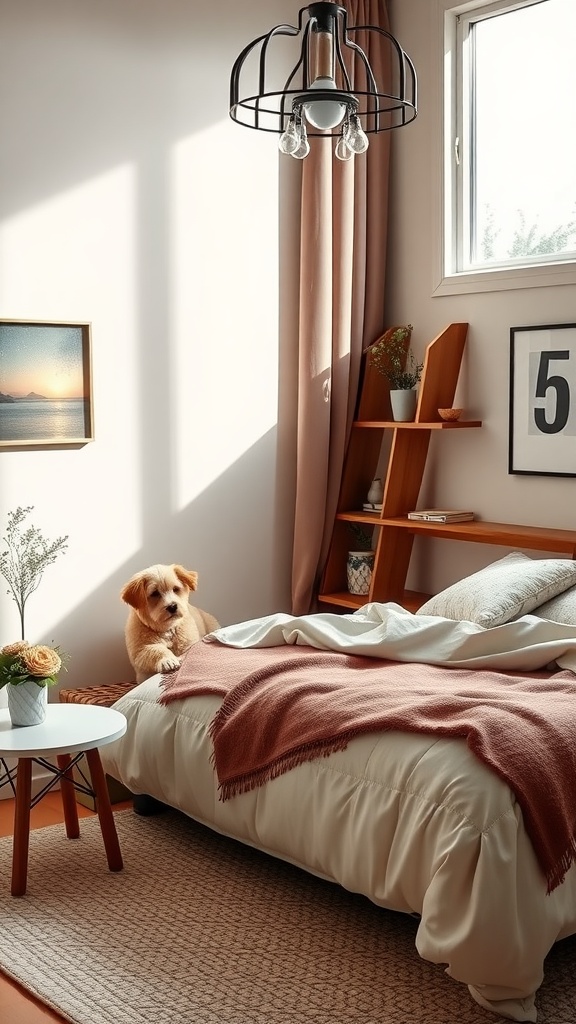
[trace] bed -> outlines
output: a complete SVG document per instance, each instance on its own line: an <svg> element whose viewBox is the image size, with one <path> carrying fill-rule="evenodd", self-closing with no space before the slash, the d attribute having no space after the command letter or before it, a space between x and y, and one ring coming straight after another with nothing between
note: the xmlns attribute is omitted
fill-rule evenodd
<svg viewBox="0 0 576 1024"><path fill-rule="evenodd" d="M126 735L100 752L105 770L136 794L148 794L216 830L368 897L379 906L419 916L416 945L420 957L445 967L486 1010L516 1021L537 1021L537 999L545 957L556 941L576 932L576 798L569 783L576 771L576 564L564 559L531 560L516 552L438 595L414 616L396 604L369 604L352 615L268 616L220 629L191 649L178 673L146 680L115 703L128 719ZM523 721L519 747L511 724L515 715ZM310 704L316 707L316 725L309 724ZM554 761L544 765L551 747Z"/></svg>

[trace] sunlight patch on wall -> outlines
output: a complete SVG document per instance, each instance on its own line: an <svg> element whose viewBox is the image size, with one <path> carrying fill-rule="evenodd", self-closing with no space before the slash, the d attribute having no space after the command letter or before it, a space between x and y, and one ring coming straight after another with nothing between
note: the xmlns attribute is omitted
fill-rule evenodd
<svg viewBox="0 0 576 1024"><path fill-rule="evenodd" d="M39 319L89 319L95 275L111 261L117 266L126 266L126 244L130 243L130 256L133 261L133 225L134 167L126 165L28 206L0 224L0 306L3 316L10 315L31 319L34 312ZM113 289L124 288L123 273ZM43 194L40 170L37 193ZM130 233L126 231L127 217L130 223ZM10 311L5 308L9 299ZM31 278L35 288L30 288Z"/></svg>
<svg viewBox="0 0 576 1024"><path fill-rule="evenodd" d="M136 182L134 165L126 164L28 206L0 224L0 317L30 320L89 321L92 326L92 371L95 441L78 450L4 452L0 465L0 537L4 535L7 511L19 505L35 506L31 517L49 537L69 534L69 549L65 558L47 571L40 593L30 601L30 623L32 636L61 636L60 623L97 600L99 589L142 544L142 509L139 500L133 510L123 503L121 515L116 495L140 494L141 476L140 436L141 418L137 382L140 363L137 289ZM12 603L0 587L0 641L10 642L17 624ZM36 195L43 195L40 160Z"/></svg>
<svg viewBox="0 0 576 1024"><path fill-rule="evenodd" d="M174 341L171 377L174 402L172 409L175 459L175 501L178 508L184 507L276 424L278 377L278 151L275 137L243 129L226 120L179 142L172 155L171 294L171 331Z"/></svg>

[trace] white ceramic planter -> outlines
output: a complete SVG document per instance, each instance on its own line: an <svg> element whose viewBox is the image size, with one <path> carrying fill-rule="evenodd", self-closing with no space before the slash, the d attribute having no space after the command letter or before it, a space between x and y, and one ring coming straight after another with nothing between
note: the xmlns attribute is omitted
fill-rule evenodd
<svg viewBox="0 0 576 1024"><path fill-rule="evenodd" d="M31 679L17 685L7 684L8 707L10 718L13 726L31 726L41 724L46 717L47 701L47 686L39 686Z"/></svg>
<svg viewBox="0 0 576 1024"><path fill-rule="evenodd" d="M414 420L417 402L417 391L413 389L398 390L394 389L390 391L390 398L393 418L395 421L404 422Z"/></svg>
<svg viewBox="0 0 576 1024"><path fill-rule="evenodd" d="M348 590L351 594L358 595L367 595L369 594L375 555L375 551L348 551L347 568L347 582Z"/></svg>

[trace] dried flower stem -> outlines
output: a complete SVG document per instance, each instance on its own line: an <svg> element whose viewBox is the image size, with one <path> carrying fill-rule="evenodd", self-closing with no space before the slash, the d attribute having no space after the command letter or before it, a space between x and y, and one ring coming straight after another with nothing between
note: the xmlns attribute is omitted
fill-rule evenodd
<svg viewBox="0 0 576 1024"><path fill-rule="evenodd" d="M383 375L387 378L392 388L406 390L414 388L420 380L424 362L417 362L411 350L408 346L413 329L411 324L389 329L369 347L371 364Z"/></svg>
<svg viewBox="0 0 576 1024"><path fill-rule="evenodd" d="M6 592L16 603L20 618L22 640L25 640L24 619L26 601L39 586L45 569L56 560L57 556L67 549L68 536L60 537L51 542L47 541L37 527L30 526L22 531L22 525L28 514L33 510L34 506L20 508L8 513L8 525L3 540L8 548L0 553L0 572L10 587Z"/></svg>

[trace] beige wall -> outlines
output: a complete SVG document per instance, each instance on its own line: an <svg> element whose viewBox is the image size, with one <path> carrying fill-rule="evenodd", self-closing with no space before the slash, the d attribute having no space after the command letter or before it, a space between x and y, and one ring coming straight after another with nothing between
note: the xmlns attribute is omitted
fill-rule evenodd
<svg viewBox="0 0 576 1024"><path fill-rule="evenodd" d="M415 346L422 349L448 322L469 322L468 344L455 405L463 405L469 417L483 420L482 429L432 438L428 471L421 497L423 504L473 508L481 519L576 529L576 479L508 475L508 433L509 333L511 326L576 322L575 285L537 287L454 295L433 296L438 280L440 236L440 76L442 56L438 0L390 0L393 31L416 65L419 87L419 115L413 124L394 133L390 239L387 282L387 318L390 323L412 322ZM441 541L416 546L414 562L416 583L435 592L459 577L507 553L506 549ZM509 116L505 104L498 116ZM531 553L542 558L546 553Z"/></svg>
<svg viewBox="0 0 576 1024"><path fill-rule="evenodd" d="M65 686L130 678L123 637L126 607L119 600L120 587L133 572L151 563L178 561L200 572L197 602L227 623L289 606L291 479L280 465L278 429L278 154L275 137L236 126L228 117L229 74L234 59L246 43L272 26L269 0L202 4L181 0L0 0L0 318L92 321L95 442L75 451L0 451L0 536L4 535L7 511L18 506L34 505L31 521L49 538L69 533L69 551L48 569L26 612L28 640L59 643L71 656ZM17 610L0 580L0 644L19 638ZM276 3L275 21L292 20L297 3Z"/></svg>
<svg viewBox="0 0 576 1024"><path fill-rule="evenodd" d="M7 510L33 504L32 520L49 538L69 533L69 552L50 568L27 609L28 639L58 643L72 655L64 685L104 682L129 676L123 638L125 611L117 593L130 574L153 561L180 561L201 573L197 602L228 622L289 607L292 488L289 423L278 433L278 158L275 137L234 126L227 116L229 71L244 44L272 25L268 0L198 5L182 0L104 0L80 4L73 0L0 0L0 317L92 321L95 442L77 451L0 451L0 537L4 534ZM458 400L485 423L481 431L433 439L425 501L474 507L483 518L566 527L573 526L574 481L507 475L508 333L511 325L575 320L572 289L558 287L433 298L438 243L438 76L440 55L435 34L435 1L391 0L394 29L417 65L420 89L419 119L394 137L394 173L387 305L389 322L412 321L420 348L451 320L468 320L471 332ZM440 543L417 552L416 576L435 591L465 570L496 556L501 550ZM17 611L0 581L0 644L18 637ZM274 12L273 21L292 20L300 5L286 0Z"/></svg>

